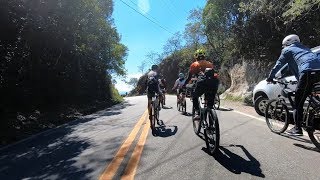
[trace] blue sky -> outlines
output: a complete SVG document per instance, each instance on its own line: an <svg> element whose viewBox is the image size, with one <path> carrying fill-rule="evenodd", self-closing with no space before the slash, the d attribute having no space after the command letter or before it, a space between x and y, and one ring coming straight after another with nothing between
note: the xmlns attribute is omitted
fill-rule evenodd
<svg viewBox="0 0 320 180"><path fill-rule="evenodd" d="M147 54L152 51L162 53L163 46L168 39L174 35L170 33L183 32L184 28L187 23L187 19L190 10L199 7L203 8L207 0L114 0L114 9L113 14L114 22L119 34L121 35L121 42L127 46L129 50L125 67L126 67L128 74L128 79L132 77L138 77L141 75L137 67L141 64L142 61L146 59ZM117 82L116 87L119 91L128 91L133 88L116 78ZM123 3L123 1L158 24L156 25Z"/></svg>

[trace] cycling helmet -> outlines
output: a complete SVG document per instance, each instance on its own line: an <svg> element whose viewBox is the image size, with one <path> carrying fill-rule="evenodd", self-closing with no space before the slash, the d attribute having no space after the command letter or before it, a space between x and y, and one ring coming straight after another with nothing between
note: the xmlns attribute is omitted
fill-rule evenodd
<svg viewBox="0 0 320 180"><path fill-rule="evenodd" d="M183 73L179 73L179 77L180 79L184 78L184 74Z"/></svg>
<svg viewBox="0 0 320 180"><path fill-rule="evenodd" d="M205 50L201 49L200 49L196 50L196 52L194 54L194 58L198 59L200 57L205 57L206 55L206 54Z"/></svg>
<svg viewBox="0 0 320 180"><path fill-rule="evenodd" d="M300 42L299 36L295 34L292 34L287 36L283 39L282 43L282 47L290 46L292 44L296 42Z"/></svg>
<svg viewBox="0 0 320 180"><path fill-rule="evenodd" d="M158 69L158 65L152 65L151 69L153 70L157 70Z"/></svg>

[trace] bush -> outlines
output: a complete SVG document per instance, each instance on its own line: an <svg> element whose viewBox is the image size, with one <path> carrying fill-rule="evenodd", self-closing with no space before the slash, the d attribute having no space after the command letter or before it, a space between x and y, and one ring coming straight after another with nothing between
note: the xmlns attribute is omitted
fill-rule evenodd
<svg viewBox="0 0 320 180"><path fill-rule="evenodd" d="M243 101L243 97L239 96L234 96L230 94L226 94L224 99L226 100L237 101Z"/></svg>
<svg viewBox="0 0 320 180"><path fill-rule="evenodd" d="M115 103L119 103L123 101L123 97L119 94L118 90L116 89L114 85L111 86L111 91L112 95L111 93L112 99L112 101Z"/></svg>
<svg viewBox="0 0 320 180"><path fill-rule="evenodd" d="M244 96L243 101L246 105L253 106L253 100L252 102L253 97L253 93L251 91L250 93L246 93Z"/></svg>

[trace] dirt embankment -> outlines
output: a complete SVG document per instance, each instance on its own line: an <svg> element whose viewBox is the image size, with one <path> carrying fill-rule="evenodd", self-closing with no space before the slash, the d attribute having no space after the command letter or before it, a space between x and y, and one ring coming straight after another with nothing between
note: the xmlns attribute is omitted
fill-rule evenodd
<svg viewBox="0 0 320 180"><path fill-rule="evenodd" d="M226 88L226 90L222 95L223 98L228 97L235 97L239 99L243 99L250 95L252 92L256 84L260 81L266 78L269 72L272 65L271 63L267 64L264 64L260 62L247 62L243 61L234 65L230 67L225 67L221 68L221 80L222 86Z"/></svg>

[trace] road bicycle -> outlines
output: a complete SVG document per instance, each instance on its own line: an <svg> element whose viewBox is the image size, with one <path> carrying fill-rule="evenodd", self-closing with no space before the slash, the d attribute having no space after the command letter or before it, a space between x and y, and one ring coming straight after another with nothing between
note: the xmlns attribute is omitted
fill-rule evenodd
<svg viewBox="0 0 320 180"><path fill-rule="evenodd" d="M163 108L165 104L166 99L165 92L166 94L166 90L165 89L161 89L162 95L160 103L162 107Z"/></svg>
<svg viewBox="0 0 320 180"><path fill-rule="evenodd" d="M150 113L152 113L148 116L152 117L150 119L150 125L152 132L153 135L156 135L156 126L155 128L156 121L159 121L159 113L160 109L159 104L159 95L155 93L153 97L152 95L151 102L151 109Z"/></svg>
<svg viewBox="0 0 320 180"><path fill-rule="evenodd" d="M201 131L202 128L205 139L206 145L208 152L212 155L214 155L217 151L219 147L220 137L220 132L218 118L215 110L212 106L211 108L207 106L207 100L205 100L205 95L203 95L199 97L199 108L200 120L196 120L194 117L195 117L195 110L193 106L192 111L192 115L193 127L195 134L199 136L199 134Z"/></svg>
<svg viewBox="0 0 320 180"><path fill-rule="evenodd" d="M267 125L271 131L278 134L283 133L287 129L289 124L294 122L290 119L289 109L286 102L286 97L289 101L289 105L295 108L293 99L295 95L294 91L288 88L288 85L298 83L295 81L289 81L291 82L285 81L275 80L275 82L284 86L281 92L281 95L278 96L278 99L273 99L268 102L266 107L265 116L266 121ZM306 100L306 104L304 108L302 127L307 132L309 137L314 145L320 150L320 95L319 97L320 89L320 84L315 84L312 91L308 96Z"/></svg>
<svg viewBox="0 0 320 180"><path fill-rule="evenodd" d="M177 89L177 93L180 93L178 94L177 103L177 107L178 111L180 111L185 114L186 112L186 92L185 88L181 88L183 89L178 90L180 89Z"/></svg>
<svg viewBox="0 0 320 180"><path fill-rule="evenodd" d="M218 93L216 93L214 101L214 106L216 110L219 110L220 106L220 98Z"/></svg>

